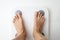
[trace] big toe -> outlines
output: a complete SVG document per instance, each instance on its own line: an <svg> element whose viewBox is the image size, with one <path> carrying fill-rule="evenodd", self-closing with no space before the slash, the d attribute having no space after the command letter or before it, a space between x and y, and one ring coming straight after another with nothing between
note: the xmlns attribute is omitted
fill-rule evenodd
<svg viewBox="0 0 60 40"><path fill-rule="evenodd" d="M40 17L41 19L42 15L41 12L38 11L38 17Z"/></svg>
<svg viewBox="0 0 60 40"><path fill-rule="evenodd" d="M17 10L16 14L18 18L22 18L22 12L19 10Z"/></svg>

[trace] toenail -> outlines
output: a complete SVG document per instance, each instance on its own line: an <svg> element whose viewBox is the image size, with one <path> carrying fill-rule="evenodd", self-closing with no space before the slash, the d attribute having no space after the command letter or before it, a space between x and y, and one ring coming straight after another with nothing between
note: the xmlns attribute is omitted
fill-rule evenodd
<svg viewBox="0 0 60 40"><path fill-rule="evenodd" d="M22 15L22 12L19 10L17 10L16 13L20 13L18 14Z"/></svg>
<svg viewBox="0 0 60 40"><path fill-rule="evenodd" d="M40 14L42 14L43 17L45 13L43 10L39 10Z"/></svg>

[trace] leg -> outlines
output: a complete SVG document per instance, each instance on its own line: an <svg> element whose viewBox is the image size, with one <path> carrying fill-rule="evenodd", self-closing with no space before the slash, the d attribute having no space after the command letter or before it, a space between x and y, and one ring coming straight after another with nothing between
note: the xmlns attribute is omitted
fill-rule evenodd
<svg viewBox="0 0 60 40"><path fill-rule="evenodd" d="M25 40L26 38L26 32L24 26L23 20L22 17L22 13L21 12L17 12L15 17L13 21L15 27L17 32L16 38L12 40Z"/></svg>
<svg viewBox="0 0 60 40"><path fill-rule="evenodd" d="M35 12L35 13L34 17L35 15L34 20L34 27L33 34L34 40L46 40L45 36L42 35L42 31L44 22L44 16L41 16L43 15L39 12Z"/></svg>

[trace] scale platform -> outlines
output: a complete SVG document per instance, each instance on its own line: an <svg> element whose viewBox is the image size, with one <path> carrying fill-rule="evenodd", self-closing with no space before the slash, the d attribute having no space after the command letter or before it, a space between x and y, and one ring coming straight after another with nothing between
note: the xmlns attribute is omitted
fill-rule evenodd
<svg viewBox="0 0 60 40"><path fill-rule="evenodd" d="M25 7L21 7L15 8L12 10L11 16L12 14L12 20L14 16L16 11L18 10L22 11L22 14L25 26L27 33L27 40L33 40L33 31L34 21L34 17L35 11L43 10L44 12L45 21L44 25L43 32L47 38L48 40L49 38L49 31L50 33L49 28L49 14L48 9L35 6L29 6ZM15 35L16 33L15 27L14 29L13 27L12 30L15 29L13 30L15 31L11 31L12 35ZM11 25L12 27L14 26L12 25Z"/></svg>

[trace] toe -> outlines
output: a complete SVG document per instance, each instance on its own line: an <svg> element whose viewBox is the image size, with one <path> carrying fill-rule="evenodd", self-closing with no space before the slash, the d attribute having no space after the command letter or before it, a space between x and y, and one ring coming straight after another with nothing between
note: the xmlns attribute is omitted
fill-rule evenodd
<svg viewBox="0 0 60 40"><path fill-rule="evenodd" d="M16 17L17 16L14 16L13 23L15 23Z"/></svg>
<svg viewBox="0 0 60 40"><path fill-rule="evenodd" d="M18 19L19 18L17 14L16 15L16 19Z"/></svg>
<svg viewBox="0 0 60 40"><path fill-rule="evenodd" d="M35 15L35 17L38 17L38 12L36 10Z"/></svg>
<svg viewBox="0 0 60 40"><path fill-rule="evenodd" d="M44 15L43 17L42 15L42 20L45 21Z"/></svg>
<svg viewBox="0 0 60 40"><path fill-rule="evenodd" d="M18 18L17 13L14 17L13 22L15 22Z"/></svg>
<svg viewBox="0 0 60 40"><path fill-rule="evenodd" d="M39 14L40 19L42 16L43 15L39 12L40 16Z"/></svg>
<svg viewBox="0 0 60 40"><path fill-rule="evenodd" d="M42 15L38 10L38 17L39 19L43 16Z"/></svg>
<svg viewBox="0 0 60 40"><path fill-rule="evenodd" d="M39 11L38 13L38 17L42 16L41 15Z"/></svg>
<svg viewBox="0 0 60 40"><path fill-rule="evenodd" d="M17 13L17 17L20 18L22 18L22 15L19 13Z"/></svg>
<svg viewBox="0 0 60 40"><path fill-rule="evenodd" d="M17 12L16 17L18 20L19 18L18 13Z"/></svg>
<svg viewBox="0 0 60 40"><path fill-rule="evenodd" d="M44 16L41 17L44 19Z"/></svg>
<svg viewBox="0 0 60 40"><path fill-rule="evenodd" d="M22 18L22 13L19 9L18 11L17 9L16 14L18 18Z"/></svg>

